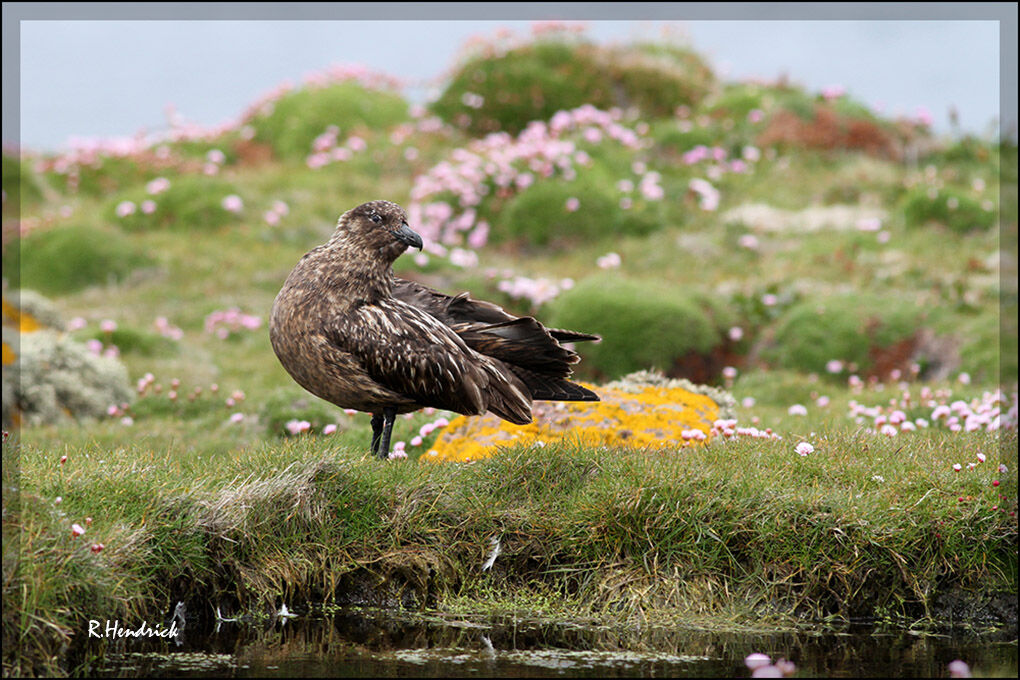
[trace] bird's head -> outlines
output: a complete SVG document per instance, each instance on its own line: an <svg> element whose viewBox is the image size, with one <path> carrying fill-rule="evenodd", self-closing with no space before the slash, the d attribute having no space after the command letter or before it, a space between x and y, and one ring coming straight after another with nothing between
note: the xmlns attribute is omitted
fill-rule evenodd
<svg viewBox="0 0 1020 680"><path fill-rule="evenodd" d="M421 237L409 227L406 213L398 204L380 199L362 204L344 213L340 218L332 241L340 241L347 247L351 247L369 257L377 257L390 264L410 246L420 250L423 245Z"/></svg>

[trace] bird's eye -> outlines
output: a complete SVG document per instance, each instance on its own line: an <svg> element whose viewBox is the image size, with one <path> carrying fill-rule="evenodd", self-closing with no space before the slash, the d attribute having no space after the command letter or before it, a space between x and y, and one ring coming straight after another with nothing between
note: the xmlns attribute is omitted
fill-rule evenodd
<svg viewBox="0 0 1020 680"><path fill-rule="evenodd" d="M370 216L370 218L374 223L379 224L382 222L382 218L378 215L374 214Z"/></svg>

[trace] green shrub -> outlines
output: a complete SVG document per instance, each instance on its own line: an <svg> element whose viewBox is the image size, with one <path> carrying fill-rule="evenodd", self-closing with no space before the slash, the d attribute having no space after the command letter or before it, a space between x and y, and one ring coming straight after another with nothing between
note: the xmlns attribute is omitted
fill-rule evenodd
<svg viewBox="0 0 1020 680"><path fill-rule="evenodd" d="M618 279L614 277L597 276L585 279L572 289L563 293L550 304L548 324L552 327L573 329L600 335L603 339L598 343L578 343L577 348L584 359L578 368L578 374L603 380L617 378L638 370L654 368L670 373L677 361L690 353L707 354L722 341L707 313L698 303L696 296L654 281Z"/></svg>
<svg viewBox="0 0 1020 680"><path fill-rule="evenodd" d="M673 116L680 105L692 106L701 102L711 90L715 80L714 74L700 55L690 49L665 43L641 43L632 46L612 48L600 53L602 66L614 84L614 91L618 93L616 104L622 106L637 106L645 117L668 118Z"/></svg>
<svg viewBox="0 0 1020 680"><path fill-rule="evenodd" d="M910 340L921 327L925 319L922 310L913 302L892 296L882 297L871 295L843 295L820 299L808 299L793 305L778 322L771 346L763 350L763 358L778 368L825 374L827 362L838 359L848 365L855 364L858 372L867 373L873 366L875 357L899 343Z"/></svg>
<svg viewBox="0 0 1020 680"><path fill-rule="evenodd" d="M994 210L984 210L980 201L972 196L970 191L948 186L937 190L927 186L917 186L904 196L901 207L906 224L910 227L922 227L931 222L937 222L957 233L963 234L971 231L988 229L994 225L996 214Z"/></svg>
<svg viewBox="0 0 1020 680"><path fill-rule="evenodd" d="M662 45L641 45L603 49L590 43L541 40L494 56L485 55L471 59L459 68L438 100L432 104L432 111L448 122L475 135L482 135L499 130L517 134L533 120L548 120L556 111L573 109L587 103L601 109L635 106L649 117L671 116L678 106L697 104L705 95L715 77L697 54L687 49Z"/></svg>
<svg viewBox="0 0 1020 680"><path fill-rule="evenodd" d="M620 210L616 200L616 192L607 181L596 173L585 172L570 182L561 178L541 180L511 199L496 217L496 227L490 237L495 242L521 240L533 245L563 244L602 237L612 233ZM567 209L567 203L572 197L577 199L580 207L572 212Z"/></svg>
<svg viewBox="0 0 1020 680"><path fill-rule="evenodd" d="M129 231L149 231L157 229L169 229L179 231L212 230L241 222L246 212L244 208L237 212L226 209L224 202L228 196L237 196L240 192L234 184L221 178L202 175L182 175L171 178L169 189L152 196L142 187L116 196L108 202L104 212L110 221ZM155 204L155 211L146 215L142 206L147 200ZM132 212L126 216L118 215L119 206L129 204Z"/></svg>
<svg viewBox="0 0 1020 680"><path fill-rule="evenodd" d="M387 128L409 119L408 102L396 93L368 89L354 82L345 82L322 88L305 88L286 95L274 102L270 113L256 117L250 122L256 131L255 140L269 144L280 158L304 160L312 151L313 141L333 124L340 129L341 139L358 127L376 130Z"/></svg>
<svg viewBox="0 0 1020 680"><path fill-rule="evenodd" d="M130 272L136 269L152 265L152 259L120 232L83 225L75 225L31 233L20 240L20 283L22 287L35 289L48 294L59 294L71 292L92 285L123 281ZM18 255L9 247L3 256L4 270Z"/></svg>

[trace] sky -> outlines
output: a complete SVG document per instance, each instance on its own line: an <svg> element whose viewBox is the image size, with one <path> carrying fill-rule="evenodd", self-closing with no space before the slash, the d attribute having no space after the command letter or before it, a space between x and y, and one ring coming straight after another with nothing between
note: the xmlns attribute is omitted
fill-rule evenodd
<svg viewBox="0 0 1020 680"><path fill-rule="evenodd" d="M187 120L210 126L236 118L252 101L285 81L299 82L304 75L338 63L358 63L415 83L408 96L419 102L438 90L467 38L507 28L525 36L541 11L525 19L298 20L294 19L236 20L253 14L223 8L221 20L182 20L173 18L194 15L183 10L162 20L82 20L83 14L55 11L51 20L23 19L17 25L20 131L12 129L5 104L4 142L17 138L23 146L40 151L64 148L72 137L114 137L166 128L168 104ZM681 7L672 15L688 20L626 18L585 21L588 37L603 43L660 37L665 30L701 52L724 80L786 76L813 91L835 85L844 87L850 95L884 113L913 115L923 108L932 115L936 132L949 132L949 108L956 108L963 131L985 135L1000 114L1000 31L998 20L943 20L887 19L817 20L774 18L767 13L751 21L735 10L732 19L703 20ZM1006 113L1016 120L1015 84ZM8 80L7 31L5 27L5 88ZM400 15L420 16L421 5ZM275 16L288 16L284 7L268 4L279 9Z"/></svg>

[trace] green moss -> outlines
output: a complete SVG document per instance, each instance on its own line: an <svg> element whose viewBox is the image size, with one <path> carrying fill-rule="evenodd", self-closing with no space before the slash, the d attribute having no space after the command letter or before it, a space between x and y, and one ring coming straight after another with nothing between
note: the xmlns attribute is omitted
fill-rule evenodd
<svg viewBox="0 0 1020 680"><path fill-rule="evenodd" d="M123 281L131 271L154 264L152 258L128 238L114 230L86 225L75 225L31 233L20 241L20 274L22 287L35 289L48 294L69 293L89 286ZM15 251L8 247L3 256L4 269L15 265Z"/></svg>
<svg viewBox="0 0 1020 680"><path fill-rule="evenodd" d="M303 160L313 151L312 144L316 137L324 133L329 126L334 125L340 129L340 141L359 128L374 130L384 129L408 119L409 105L399 94L368 89L351 81L322 88L305 88L286 95L274 102L270 113L256 117L250 124L256 129L255 140L269 144L281 159Z"/></svg>
<svg viewBox="0 0 1020 680"><path fill-rule="evenodd" d="M651 280L628 280L599 276L586 279L554 300L549 311L549 325L553 327L579 329L602 336L598 344L582 343L577 346L584 359L579 366L579 375L594 375L601 379L614 379L638 370L654 368L669 372L677 360L691 352L707 354L722 340L708 315L698 302L697 297Z"/></svg>
<svg viewBox="0 0 1020 680"><path fill-rule="evenodd" d="M864 294L808 299L794 305L783 315L776 327L772 344L762 355L776 367L825 374L826 364L833 359L856 365L859 371L866 372L872 367L876 350L888 349L895 344L910 338L920 329L924 320L923 310L911 301L898 297L882 297Z"/></svg>
<svg viewBox="0 0 1020 680"><path fill-rule="evenodd" d="M601 48L585 42L542 40L497 55L476 57L459 68L440 97L432 106L432 110L445 120L476 135L502 130L514 134L524 129L530 121L549 119L554 113L588 104L603 109L634 106L650 117L670 117L678 106L695 104L705 96L715 77L697 53L675 46L645 44L612 48ZM473 97L481 97L480 103L472 105Z"/></svg>
<svg viewBox="0 0 1020 680"><path fill-rule="evenodd" d="M98 330L88 335L88 337L116 346L121 353L150 357L155 356L171 356L179 353L179 347L178 343L160 334L119 325L115 330L109 333Z"/></svg>
<svg viewBox="0 0 1020 680"><path fill-rule="evenodd" d="M995 224L996 214L994 209L986 210L978 199L973 196L971 191L949 186L936 189L922 185L914 188L903 197L900 208L907 226L914 228L923 227L931 222L939 223L953 231L961 234L990 228Z"/></svg>
<svg viewBox="0 0 1020 680"><path fill-rule="evenodd" d="M129 231L171 230L178 231L208 231L240 223L247 212L243 207L239 214L226 209L223 204L226 197L243 193L233 182L221 178L202 175L181 175L170 178L170 187L157 195L149 195L143 187L118 195L107 202L104 211L105 218ZM134 203L134 211L125 217L117 216L117 208L124 202ZM144 213L141 207L146 200L155 203L155 210L150 214ZM247 214L252 212L249 208Z"/></svg>

